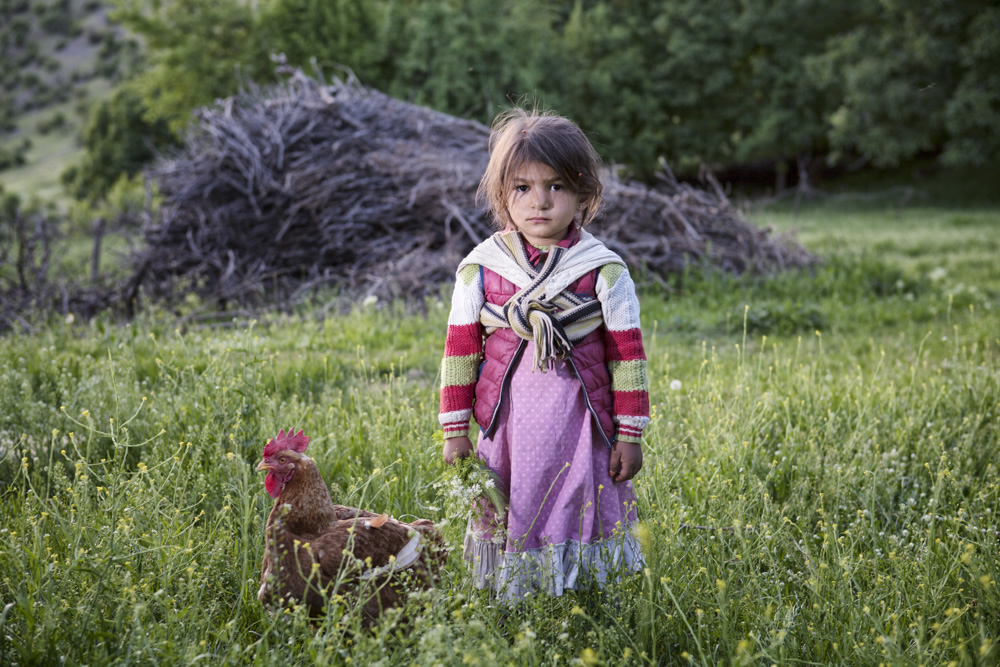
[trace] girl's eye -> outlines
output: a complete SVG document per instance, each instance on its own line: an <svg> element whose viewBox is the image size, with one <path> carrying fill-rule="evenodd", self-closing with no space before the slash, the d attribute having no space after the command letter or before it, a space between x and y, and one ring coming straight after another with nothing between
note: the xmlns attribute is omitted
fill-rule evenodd
<svg viewBox="0 0 1000 667"><path fill-rule="evenodd" d="M555 183L557 184L552 184L551 189L554 191L559 191L563 190L564 186L561 184Z"/></svg>
<svg viewBox="0 0 1000 667"><path fill-rule="evenodd" d="M518 192L526 192L528 191L528 187L529 186L521 184L523 185L519 185L515 186L515 191Z"/></svg>

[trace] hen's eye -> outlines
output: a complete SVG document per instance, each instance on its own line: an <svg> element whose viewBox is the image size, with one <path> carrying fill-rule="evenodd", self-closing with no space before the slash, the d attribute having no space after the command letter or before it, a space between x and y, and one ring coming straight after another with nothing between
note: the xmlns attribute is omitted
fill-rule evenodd
<svg viewBox="0 0 1000 667"><path fill-rule="evenodd" d="M284 464L286 461L286 457L281 457L279 460L280 463Z"/></svg>

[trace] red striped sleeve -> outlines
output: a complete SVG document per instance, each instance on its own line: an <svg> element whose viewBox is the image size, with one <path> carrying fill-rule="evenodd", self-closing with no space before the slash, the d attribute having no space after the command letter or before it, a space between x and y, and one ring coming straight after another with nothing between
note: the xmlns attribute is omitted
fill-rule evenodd
<svg viewBox="0 0 1000 667"><path fill-rule="evenodd" d="M606 330L605 342L606 348L605 361L623 361L642 360L646 359L643 347L641 329L635 328L622 331L616 331Z"/></svg>
<svg viewBox="0 0 1000 667"><path fill-rule="evenodd" d="M455 385L442 387L441 392L441 404L440 413L446 413L457 410L462 410L471 408L474 402L475 394L475 384L467 385Z"/></svg>
<svg viewBox="0 0 1000 667"><path fill-rule="evenodd" d="M482 325L478 322L462 325L449 325L446 340L444 356L466 356L480 353L482 349Z"/></svg>
<svg viewBox="0 0 1000 667"><path fill-rule="evenodd" d="M638 391L614 391L613 394L614 415L622 415L644 417L648 416L650 411L648 392L640 390Z"/></svg>

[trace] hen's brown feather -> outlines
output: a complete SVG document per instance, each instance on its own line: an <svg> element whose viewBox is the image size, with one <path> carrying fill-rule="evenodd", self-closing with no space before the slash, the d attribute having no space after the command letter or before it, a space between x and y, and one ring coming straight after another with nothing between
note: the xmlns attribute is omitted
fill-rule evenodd
<svg viewBox="0 0 1000 667"><path fill-rule="evenodd" d="M279 493L267 520L259 599L266 604L281 600L299 602L308 606L312 614L321 613L330 594L359 597L364 606L366 620L371 621L385 608L399 604L409 588L431 586L446 555L444 540L432 522L422 519L408 523L360 509L333 504L329 491L312 459L295 451L283 451L279 454L294 463L294 473ZM415 535L420 536L416 560L399 568L397 558Z"/></svg>

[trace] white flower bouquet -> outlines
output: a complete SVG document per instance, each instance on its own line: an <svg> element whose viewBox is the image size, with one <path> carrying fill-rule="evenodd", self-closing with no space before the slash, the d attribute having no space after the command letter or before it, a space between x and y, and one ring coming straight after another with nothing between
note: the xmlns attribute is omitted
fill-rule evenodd
<svg viewBox="0 0 1000 667"><path fill-rule="evenodd" d="M466 517L481 509L484 500L491 507L500 521L505 519L509 499L501 488L499 476L484 464L482 460L473 455L457 460L452 466L447 466L442 481L433 485L442 492L445 511L448 517Z"/></svg>

